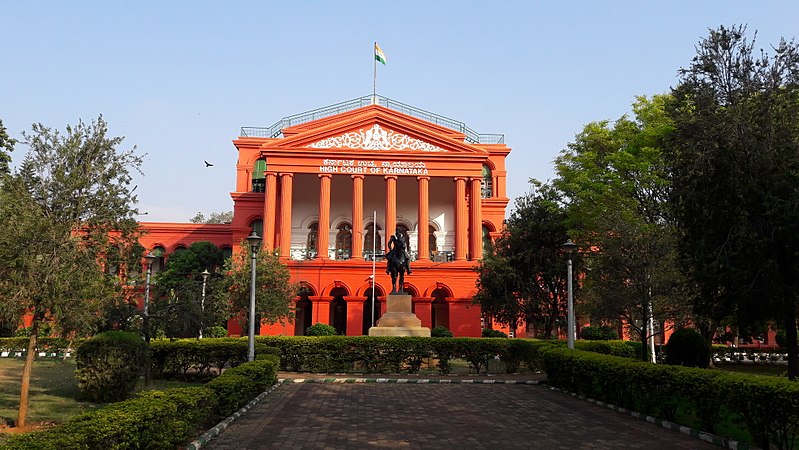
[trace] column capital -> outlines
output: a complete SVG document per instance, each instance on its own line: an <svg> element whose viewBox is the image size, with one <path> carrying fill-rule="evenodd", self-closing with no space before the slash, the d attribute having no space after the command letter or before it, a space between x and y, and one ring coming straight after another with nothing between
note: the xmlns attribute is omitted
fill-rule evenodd
<svg viewBox="0 0 799 450"><path fill-rule="evenodd" d="M355 179L363 179L364 177L364 175L362 174L354 174L350 176L352 177L350 178Z"/></svg>
<svg viewBox="0 0 799 450"><path fill-rule="evenodd" d="M294 174L295 173L287 172L279 172L280 176L283 177L293 178Z"/></svg>
<svg viewBox="0 0 799 450"><path fill-rule="evenodd" d="M417 176L416 179L420 181L423 180L427 180L429 181L431 177L429 176Z"/></svg>
<svg viewBox="0 0 799 450"><path fill-rule="evenodd" d="M457 182L458 181L464 181L464 182L468 180L468 178L463 176L455 176L457 177L453 177L453 181Z"/></svg>
<svg viewBox="0 0 799 450"><path fill-rule="evenodd" d="M326 173L321 173L323 174L318 174L318 177L323 179L324 178L332 178L332 174Z"/></svg>
<svg viewBox="0 0 799 450"><path fill-rule="evenodd" d="M397 176L395 175L386 175L385 174L384 179L388 180L392 179L396 180L397 178Z"/></svg>

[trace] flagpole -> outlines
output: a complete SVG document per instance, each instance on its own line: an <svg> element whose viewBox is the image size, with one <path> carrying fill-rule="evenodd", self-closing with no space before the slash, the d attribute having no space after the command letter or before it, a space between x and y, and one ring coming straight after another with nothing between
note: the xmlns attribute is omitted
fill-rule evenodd
<svg viewBox="0 0 799 450"><path fill-rule="evenodd" d="M371 304L371 324L373 328L375 325L375 281L376 253L376 210L374 210L373 217L373 241L372 264L372 281Z"/></svg>
<svg viewBox="0 0 799 450"><path fill-rule="evenodd" d="M376 55L377 47L377 43L375 40L373 50L373 96L372 100L373 104L377 104L376 93L376 65L377 59Z"/></svg>

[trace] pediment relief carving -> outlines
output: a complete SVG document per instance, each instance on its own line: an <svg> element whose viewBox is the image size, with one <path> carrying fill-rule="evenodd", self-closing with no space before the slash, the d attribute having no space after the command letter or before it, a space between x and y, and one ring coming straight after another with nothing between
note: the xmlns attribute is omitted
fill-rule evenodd
<svg viewBox="0 0 799 450"><path fill-rule="evenodd" d="M309 145L312 148L346 148L370 150L410 150L428 152L446 152L442 148L404 134L398 133L392 130L384 129L378 124L375 124L367 130L360 129L356 132L348 132L340 136L327 138Z"/></svg>

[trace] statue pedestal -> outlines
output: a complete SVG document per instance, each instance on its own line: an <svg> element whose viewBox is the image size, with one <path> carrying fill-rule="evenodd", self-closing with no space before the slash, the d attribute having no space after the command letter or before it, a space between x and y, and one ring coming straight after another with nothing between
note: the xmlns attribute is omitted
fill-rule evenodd
<svg viewBox="0 0 799 450"><path fill-rule="evenodd" d="M407 294L390 294L387 298L387 311L377 322L376 326L369 329L369 336L415 336L430 337L431 329L421 326L421 322L411 310L411 296Z"/></svg>

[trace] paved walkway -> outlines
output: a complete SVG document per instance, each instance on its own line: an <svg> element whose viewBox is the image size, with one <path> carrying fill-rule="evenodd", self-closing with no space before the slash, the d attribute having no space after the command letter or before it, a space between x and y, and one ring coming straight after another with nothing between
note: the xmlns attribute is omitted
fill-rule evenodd
<svg viewBox="0 0 799 450"><path fill-rule="evenodd" d="M281 385L204 448L220 450L235 449L330 449L385 448L400 449L547 449L704 449L719 448L699 440L553 390L544 385L498 384L295 383Z"/></svg>

